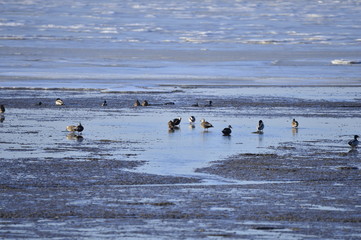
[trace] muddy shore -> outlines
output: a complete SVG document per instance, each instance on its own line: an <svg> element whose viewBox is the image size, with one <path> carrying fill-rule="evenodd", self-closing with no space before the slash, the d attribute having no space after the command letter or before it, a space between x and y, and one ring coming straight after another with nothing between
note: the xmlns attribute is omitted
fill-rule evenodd
<svg viewBox="0 0 361 240"><path fill-rule="evenodd" d="M1 147L0 168L0 238L11 239L47 239L51 238L66 239L72 238L179 239L213 238L220 239L359 239L361 235L360 193L361 171L360 155L357 149L350 149L345 142L358 125L347 121L360 119L358 99L319 99L315 97L301 98L290 96L244 96L240 93L216 96L197 88L190 93L189 87L179 88L169 93L109 93L48 90L15 90L3 89L0 103L6 105L7 109L0 124ZM176 136L183 141L200 134L198 126L191 131L185 123L178 132L168 134L166 120L171 116L191 114L212 118L218 127L202 137L223 143L224 139L219 133L225 122L223 118L240 119L244 127L235 132L229 142L235 151L223 158L211 159L193 170L194 174L158 174L138 170L162 163L147 158L152 150L156 153L155 157L168 159L170 166L179 166L172 162L180 153L165 150L162 143L172 140ZM304 118L303 126L297 132L285 131L293 141L281 141L284 136L278 137L278 119L286 117L290 113L298 118ZM247 120L260 117L268 119L270 129L261 136L252 135ZM86 129L79 138L69 137L64 126L78 121L84 122ZM305 124L320 120L331 130L311 135L318 129ZM133 108L133 100L145 98L154 105L147 108ZM190 105L196 102L206 103L210 98L215 103L211 109L202 107L194 109ZM60 93L67 101L64 107L54 106L53 101ZM247 142L255 137L258 145L253 150ZM219 182L210 183L205 180L210 176L220 177ZM99 107L104 98L110 105L106 108ZM150 117L147 124L139 120L146 117ZM204 150L211 151L213 147L206 144ZM359 91L346 88L345 93ZM158 129L157 118L162 121ZM174 102L174 105L165 105L166 102ZM35 104L41 100L41 107Z"/></svg>

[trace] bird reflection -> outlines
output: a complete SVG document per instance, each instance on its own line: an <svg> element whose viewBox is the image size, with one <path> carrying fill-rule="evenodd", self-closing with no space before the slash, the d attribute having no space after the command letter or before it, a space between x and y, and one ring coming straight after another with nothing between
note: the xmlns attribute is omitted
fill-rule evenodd
<svg viewBox="0 0 361 240"><path fill-rule="evenodd" d="M5 120L5 116L1 115L0 118L0 123L4 122Z"/></svg>
<svg viewBox="0 0 361 240"><path fill-rule="evenodd" d="M350 149L352 150L348 151L348 155L353 156L357 156L358 154L358 150L356 149Z"/></svg>
<svg viewBox="0 0 361 240"><path fill-rule="evenodd" d="M83 136L75 134L74 132L67 134L66 138L69 140L75 140L79 142L82 142L84 140Z"/></svg>
<svg viewBox="0 0 361 240"><path fill-rule="evenodd" d="M263 147L263 133L260 133L258 139L258 147Z"/></svg>
<svg viewBox="0 0 361 240"><path fill-rule="evenodd" d="M292 132L293 136L296 136L298 133L298 128L292 128Z"/></svg>

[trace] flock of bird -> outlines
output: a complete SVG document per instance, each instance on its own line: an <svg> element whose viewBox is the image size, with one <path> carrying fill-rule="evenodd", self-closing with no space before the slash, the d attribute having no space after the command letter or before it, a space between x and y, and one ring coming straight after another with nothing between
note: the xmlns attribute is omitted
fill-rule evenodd
<svg viewBox="0 0 361 240"><path fill-rule="evenodd" d="M84 129L83 125L80 123L77 125L70 125L66 127L67 131L71 132L72 136L77 138L82 136L81 135L75 135L75 131L76 133L81 134ZM181 123L182 118L178 117L168 122L168 127L170 131L174 131L175 129L179 128L179 124ZM354 135L354 138L347 143L353 148L357 147L359 143L358 139L359 137L358 135ZM208 131L209 128L213 128L212 124L204 119L201 119L201 127ZM262 134L264 129L264 124L262 120L259 120L257 127L257 131L253 133ZM224 136L230 136L232 132L232 126L230 125L223 129L222 132ZM144 100L141 104L137 99L133 105L134 107L141 106L149 106L148 100ZM55 105L59 106L64 105L64 101L58 97L55 101ZM193 127L196 120L195 116L190 116L188 119L190 123ZM294 118L291 124L293 128L298 128L299 124ZM5 106L0 104L0 112L1 114L5 113ZM212 101L208 101L210 102L204 106L211 107L212 105ZM107 102L105 99L101 106L107 106ZM197 107L200 105L197 103L191 106ZM37 105L43 105L40 101ZM173 104L175 103L167 103L165 105Z"/></svg>
<svg viewBox="0 0 361 240"><path fill-rule="evenodd" d="M169 121L168 124L169 130L173 131L175 129L179 128L179 125L182 119L183 118L179 117ZM200 123L201 127L208 131L209 128L213 128L213 126L210 122L206 121L204 118L200 120L201 124ZM263 134L264 124L262 120L259 120L257 127L257 131L253 133ZM230 125L222 130L223 135L226 136L230 136L232 132L232 126ZM195 123L196 119L194 116L190 116L188 119L190 124L193 126L195 126L193 124ZM298 126L298 122L294 119L293 118L292 127L297 128Z"/></svg>
<svg viewBox="0 0 361 240"><path fill-rule="evenodd" d="M172 131L175 129L179 128L179 125L182 119L183 118L179 117L169 121L168 124L169 130ZM351 140L347 143L353 148L357 147L359 143L358 139L359 137L358 135L354 135L354 139ZM257 126L257 131L252 133L255 133L262 134L264 129L264 122L260 119ZM213 125L204 119L201 119L201 127L205 129L206 130L208 130L208 128L213 128ZM223 129L222 132L224 136L230 136L232 132L232 127L230 124L229 126ZM293 119L291 123L292 128L298 128L299 124L296 120L297 119ZM194 116L190 116L188 119L190 124L194 124L196 120Z"/></svg>

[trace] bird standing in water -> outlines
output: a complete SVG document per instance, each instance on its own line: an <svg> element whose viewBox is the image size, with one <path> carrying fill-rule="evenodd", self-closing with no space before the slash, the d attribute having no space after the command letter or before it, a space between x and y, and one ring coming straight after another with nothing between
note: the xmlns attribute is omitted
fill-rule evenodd
<svg viewBox="0 0 361 240"><path fill-rule="evenodd" d="M107 106L107 101L105 99L104 102L100 105L103 106Z"/></svg>
<svg viewBox="0 0 361 240"><path fill-rule="evenodd" d="M171 119L168 123L168 126L169 130L174 130L175 125L174 124L172 120Z"/></svg>
<svg viewBox="0 0 361 240"><path fill-rule="evenodd" d="M180 123L182 118L180 117L173 119L174 126L178 126Z"/></svg>
<svg viewBox="0 0 361 240"><path fill-rule="evenodd" d="M232 129L231 131L232 127L230 124L228 127L223 129L222 132L224 136L230 136L230 135L232 131Z"/></svg>
<svg viewBox="0 0 361 240"><path fill-rule="evenodd" d="M76 129L77 132L81 133L84 129L84 128L81 124L80 122Z"/></svg>
<svg viewBox="0 0 361 240"><path fill-rule="evenodd" d="M80 122L79 125L75 126L76 125L70 125L66 127L66 130L70 132L76 132L74 131L81 133L84 129L84 128Z"/></svg>
<svg viewBox="0 0 361 240"><path fill-rule="evenodd" d="M4 105L0 105L0 113L5 113L5 106Z"/></svg>
<svg viewBox="0 0 361 240"><path fill-rule="evenodd" d="M353 140L351 140L347 143L353 148L354 148L358 146L359 142L359 141L356 139L360 137L357 135L355 135Z"/></svg>
<svg viewBox="0 0 361 240"><path fill-rule="evenodd" d="M212 124L206 121L204 120L206 119L202 119L201 121L201 125L204 129L208 130L208 128L212 128L214 126Z"/></svg>
<svg viewBox="0 0 361 240"><path fill-rule="evenodd" d="M74 125L70 125L66 127L66 130L70 132L72 132L76 131L76 127L78 127Z"/></svg>
<svg viewBox="0 0 361 240"><path fill-rule="evenodd" d="M212 107L213 105L212 106L212 102L213 101L209 100L208 104L205 105L205 107Z"/></svg>
<svg viewBox="0 0 361 240"><path fill-rule="evenodd" d="M297 122L294 118L292 122L292 127L295 128L297 128L299 125L298 120Z"/></svg>
<svg viewBox="0 0 361 240"><path fill-rule="evenodd" d="M257 128L258 133L262 133L264 128L264 124L262 120L259 120L259 122Z"/></svg>
<svg viewBox="0 0 361 240"><path fill-rule="evenodd" d="M194 116L190 116L188 119L191 125L192 124L196 121L194 120L196 120Z"/></svg>
<svg viewBox="0 0 361 240"><path fill-rule="evenodd" d="M136 100L134 104L132 105L135 107L141 106L140 102L138 101L140 100Z"/></svg>
<svg viewBox="0 0 361 240"><path fill-rule="evenodd" d="M58 98L57 98L55 102L55 104L61 106L59 105L64 105L64 101L62 99Z"/></svg>

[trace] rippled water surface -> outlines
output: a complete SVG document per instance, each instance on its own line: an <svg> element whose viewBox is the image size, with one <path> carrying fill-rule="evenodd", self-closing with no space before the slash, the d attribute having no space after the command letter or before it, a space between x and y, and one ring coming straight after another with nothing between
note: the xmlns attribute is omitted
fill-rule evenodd
<svg viewBox="0 0 361 240"><path fill-rule="evenodd" d="M337 59L359 62L361 37L359 33L361 24L359 14L361 7L359 1L245 1L154 1L150 3L146 1L66 1L7 1L1 0L2 12L0 20L0 55L7 60L1 62L0 82L2 87L24 87L97 88L121 91L134 91L162 83L171 84L275 84L279 85L332 84L360 84L360 64L333 65L331 61Z"/></svg>

